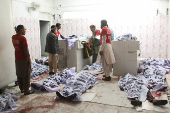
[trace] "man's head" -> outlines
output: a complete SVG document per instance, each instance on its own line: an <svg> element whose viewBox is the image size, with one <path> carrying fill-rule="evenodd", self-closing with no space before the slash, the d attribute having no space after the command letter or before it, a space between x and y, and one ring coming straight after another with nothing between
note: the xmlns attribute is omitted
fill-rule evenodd
<svg viewBox="0 0 170 113"><path fill-rule="evenodd" d="M56 26L54 25L51 26L51 31L55 31L56 30Z"/></svg>
<svg viewBox="0 0 170 113"><path fill-rule="evenodd" d="M91 25L90 28L93 33L96 29L95 25Z"/></svg>
<svg viewBox="0 0 170 113"><path fill-rule="evenodd" d="M105 20L101 20L101 29L105 26L107 26L107 21Z"/></svg>
<svg viewBox="0 0 170 113"><path fill-rule="evenodd" d="M60 23L56 23L56 26L58 30L61 29L61 24Z"/></svg>
<svg viewBox="0 0 170 113"><path fill-rule="evenodd" d="M22 25L18 25L16 28L16 33L21 35L25 35L26 31L25 27Z"/></svg>

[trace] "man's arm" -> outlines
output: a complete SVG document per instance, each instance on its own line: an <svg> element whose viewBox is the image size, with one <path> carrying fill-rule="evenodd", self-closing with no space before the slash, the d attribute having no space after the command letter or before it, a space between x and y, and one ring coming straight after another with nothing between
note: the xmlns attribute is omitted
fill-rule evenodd
<svg viewBox="0 0 170 113"><path fill-rule="evenodd" d="M103 54L104 46L106 42L106 38L107 38L105 34L103 37L102 35L102 43L100 52L101 56Z"/></svg>
<svg viewBox="0 0 170 113"><path fill-rule="evenodd" d="M24 37L22 41L22 45L25 56L27 56L28 62L29 60L29 64L31 67L31 61L28 47L27 41L25 37Z"/></svg>
<svg viewBox="0 0 170 113"><path fill-rule="evenodd" d="M23 48L25 56L27 56L28 62L29 60L29 64L31 67L31 61L29 51L28 46L27 46Z"/></svg>
<svg viewBox="0 0 170 113"><path fill-rule="evenodd" d="M102 34L101 32L102 36L101 38L102 38L101 46L100 55L102 55L103 54L104 46L106 42L106 40L107 36L106 38L107 31L106 30L102 30Z"/></svg>
<svg viewBox="0 0 170 113"><path fill-rule="evenodd" d="M64 39L66 38L60 34L61 38Z"/></svg>

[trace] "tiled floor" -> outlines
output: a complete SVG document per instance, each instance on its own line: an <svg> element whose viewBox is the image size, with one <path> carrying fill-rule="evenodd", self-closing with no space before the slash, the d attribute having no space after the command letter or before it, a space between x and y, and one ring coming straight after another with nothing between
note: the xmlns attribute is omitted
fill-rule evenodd
<svg viewBox="0 0 170 113"><path fill-rule="evenodd" d="M21 96L21 98L17 101L16 102L20 107L16 110L11 113L137 113L136 109L132 106L127 98L126 93L122 91L120 91L117 84L119 79L115 76L112 76L112 81L107 82L101 81L102 75L99 75L99 82L97 85L92 88L88 90L81 96L83 101L84 102L74 102L60 99L54 100L55 96L56 96L55 92L51 93L45 92L34 92L36 93L31 95L25 96ZM166 113L170 112L170 108L169 104L163 107L156 107L147 101L145 103L144 101L142 108L146 110L143 110L143 113L153 113L166 112ZM36 80L33 81L43 82L49 75L45 74L44 76L40 76L40 78ZM20 95L18 87L12 87L11 86L10 91L16 93ZM158 98L162 99L161 98L167 99L167 94L161 94L162 96ZM59 87L61 90L64 85L63 85Z"/></svg>

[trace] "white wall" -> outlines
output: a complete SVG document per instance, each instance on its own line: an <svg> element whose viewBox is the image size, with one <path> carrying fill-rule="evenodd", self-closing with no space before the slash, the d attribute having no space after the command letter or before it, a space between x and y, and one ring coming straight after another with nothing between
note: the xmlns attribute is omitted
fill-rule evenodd
<svg viewBox="0 0 170 113"><path fill-rule="evenodd" d="M0 0L0 15L1 13L0 20L0 32L1 30L0 35L0 88L16 80L15 66L15 62L14 49L12 43L12 36L14 32L13 20L12 11L12 0Z"/></svg>
<svg viewBox="0 0 170 113"><path fill-rule="evenodd" d="M22 17L33 18L37 18L43 20L52 20L52 18L51 14L54 14L53 5L53 0L13 0L13 5L14 17ZM39 12L37 11L28 12L28 7L30 7L32 2L38 3L40 6Z"/></svg>
<svg viewBox="0 0 170 113"><path fill-rule="evenodd" d="M169 10L168 21L168 40L169 38L168 42L170 42L170 1L169 3L169 8L168 6ZM170 58L170 43L168 46L168 52L167 50L169 60Z"/></svg>
<svg viewBox="0 0 170 113"><path fill-rule="evenodd" d="M86 10L87 11L93 12L93 13L93 17L94 15L101 19L104 18L108 17L109 18L114 18L114 16L118 16L126 18L124 17L127 16L145 16L156 15L156 10L158 9L161 14L165 15L166 13L166 9L168 6L168 2L163 2L159 0L103 0L105 1L101 0L54 0L54 7L57 11L56 10L56 14L62 14L63 12L78 11ZM87 15L87 17L88 17L92 16L92 15Z"/></svg>

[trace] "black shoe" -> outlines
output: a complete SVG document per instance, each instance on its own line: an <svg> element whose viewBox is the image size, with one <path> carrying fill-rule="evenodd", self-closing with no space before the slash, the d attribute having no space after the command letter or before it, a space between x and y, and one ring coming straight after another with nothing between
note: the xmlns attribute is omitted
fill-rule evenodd
<svg viewBox="0 0 170 113"><path fill-rule="evenodd" d="M111 77L109 76L110 77L106 77L102 78L102 80L107 81L111 81Z"/></svg>
<svg viewBox="0 0 170 113"><path fill-rule="evenodd" d="M137 100L132 100L131 103L132 105L137 106L141 106L142 104L142 102Z"/></svg>
<svg viewBox="0 0 170 113"><path fill-rule="evenodd" d="M66 97L66 99L71 100L75 98L76 98L77 94L73 94L70 96Z"/></svg>
<svg viewBox="0 0 170 113"><path fill-rule="evenodd" d="M52 72L49 72L49 75L54 75L56 73Z"/></svg>
<svg viewBox="0 0 170 113"><path fill-rule="evenodd" d="M65 99L67 99L63 96L58 92L56 92L56 95L61 98Z"/></svg>
<svg viewBox="0 0 170 113"><path fill-rule="evenodd" d="M169 102L166 100L157 100L152 103L155 105L165 105Z"/></svg>

